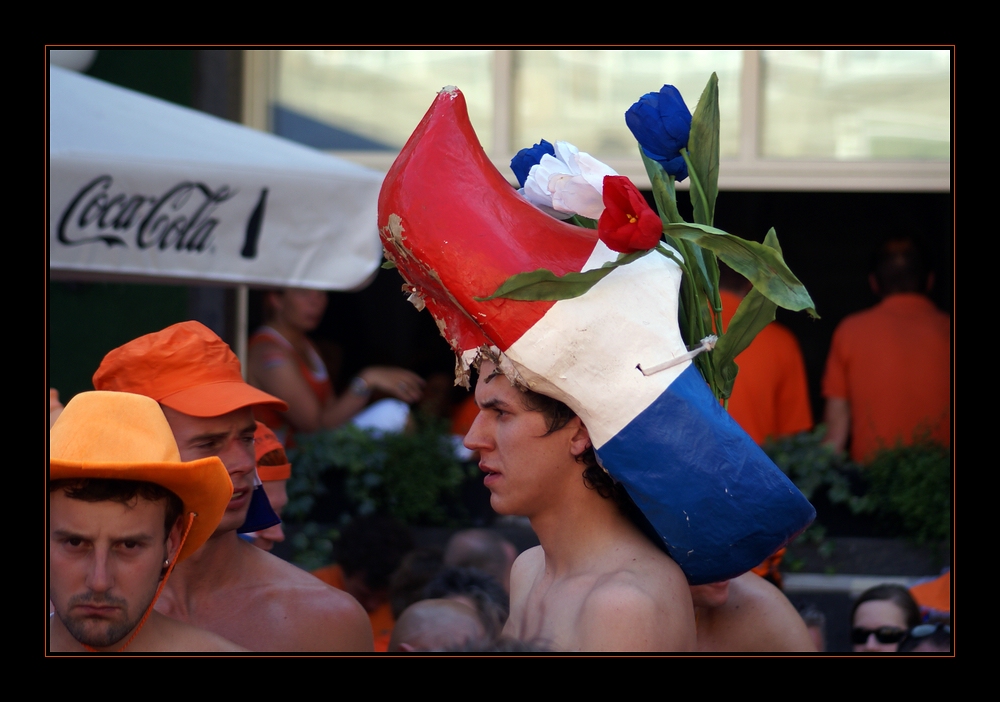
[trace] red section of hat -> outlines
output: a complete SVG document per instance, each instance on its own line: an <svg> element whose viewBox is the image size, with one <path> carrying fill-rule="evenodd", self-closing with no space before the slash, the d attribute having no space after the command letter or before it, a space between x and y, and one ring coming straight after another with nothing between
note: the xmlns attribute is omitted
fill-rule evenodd
<svg viewBox="0 0 1000 702"><path fill-rule="evenodd" d="M480 302L473 298L491 295L510 275L546 268L559 275L581 270L596 245L596 232L560 222L526 202L495 168L480 145L468 117L464 96L456 88L441 91L386 176L379 199L379 227L387 253L436 319L443 335L457 352L487 344L506 350L541 318L554 303L546 301L517 301L502 299Z"/></svg>

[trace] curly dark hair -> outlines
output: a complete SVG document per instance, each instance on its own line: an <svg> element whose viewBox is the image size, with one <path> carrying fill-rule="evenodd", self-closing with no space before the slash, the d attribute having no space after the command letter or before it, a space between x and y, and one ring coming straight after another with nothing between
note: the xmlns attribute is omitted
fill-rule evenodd
<svg viewBox="0 0 1000 702"><path fill-rule="evenodd" d="M576 460L585 467L582 475L585 485L589 488L597 491L603 498L612 499L621 507L625 508L624 500L629 500L624 490L599 464L593 446L589 446ZM547 425L546 436L563 428L577 415L565 404L550 397L528 390L523 390L522 399L525 409L539 412L545 417Z"/></svg>
<svg viewBox="0 0 1000 702"><path fill-rule="evenodd" d="M621 513L653 543L665 553L670 555L663 540L633 500L621 483L617 482L599 465L594 448L590 446L576 460L585 466L582 476L585 486L596 491L601 497L613 500ZM559 430L567 425L577 415L565 404L550 397L528 390L522 389L522 399L525 410L542 412L547 422L547 435Z"/></svg>
<svg viewBox="0 0 1000 702"><path fill-rule="evenodd" d="M166 504L165 519L165 535L168 534L184 511L183 502L175 493L160 485L151 482L110 479L81 478L49 481L49 493L62 489L68 498L89 502L98 502L109 501L122 504L129 508L134 507L140 498L153 502L164 500Z"/></svg>
<svg viewBox="0 0 1000 702"><path fill-rule="evenodd" d="M509 615L509 595L494 577L476 568L454 567L445 567L426 585L423 594L425 599L446 598L457 595L468 597L475 603L477 612L487 633L491 638L499 636Z"/></svg>

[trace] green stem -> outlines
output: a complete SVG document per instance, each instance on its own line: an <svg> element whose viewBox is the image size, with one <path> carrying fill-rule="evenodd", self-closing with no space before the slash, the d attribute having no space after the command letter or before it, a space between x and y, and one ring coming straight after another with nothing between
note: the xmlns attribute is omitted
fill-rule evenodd
<svg viewBox="0 0 1000 702"><path fill-rule="evenodd" d="M688 175L691 181L691 194L697 196L702 206L702 211L708 214L709 210L706 195L691 161L686 147L682 147L680 151L688 170ZM696 223L712 226L712 222L698 222L697 216L695 219Z"/></svg>

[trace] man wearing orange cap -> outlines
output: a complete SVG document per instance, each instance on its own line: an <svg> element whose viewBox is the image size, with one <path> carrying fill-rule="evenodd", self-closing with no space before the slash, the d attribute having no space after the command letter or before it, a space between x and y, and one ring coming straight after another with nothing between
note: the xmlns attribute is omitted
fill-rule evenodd
<svg viewBox="0 0 1000 702"><path fill-rule="evenodd" d="M232 494L232 485L219 458L209 458L182 463L169 426L158 405L148 398L127 393L87 392L75 396L51 430L50 443L49 524L49 591L54 610L49 625L51 652L113 651L150 652L238 651L246 650L215 634L169 618L152 609L174 565L194 552L209 538L222 517Z"/></svg>
<svg viewBox="0 0 1000 702"><path fill-rule="evenodd" d="M279 517L288 501L286 485L291 475L291 466L283 446L271 429L261 422L257 420L254 441L258 475L263 483L263 489L273 510ZM270 551L276 543L283 542L285 537L281 523L247 534L244 538L252 538L251 543L266 551Z"/></svg>
<svg viewBox="0 0 1000 702"><path fill-rule="evenodd" d="M218 527L202 548L178 569L156 606L166 615L208 629L254 651L372 651L372 635L365 612L353 598L324 584L303 571L239 538L236 530L257 531L264 525L243 525L253 505L255 473L253 406L264 405L285 409L284 403L244 382L238 359L220 338L198 322L185 322L136 339L108 353L94 377L95 389L143 394L159 402L173 433L183 461L218 456L225 465L233 484L233 496Z"/></svg>

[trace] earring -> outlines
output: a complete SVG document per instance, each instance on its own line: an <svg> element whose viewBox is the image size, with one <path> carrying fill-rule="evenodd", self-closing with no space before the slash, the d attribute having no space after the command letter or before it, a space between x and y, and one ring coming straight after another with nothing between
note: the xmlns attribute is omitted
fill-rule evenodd
<svg viewBox="0 0 1000 702"><path fill-rule="evenodd" d="M165 568L169 567L169 559L165 559L163 565L164 569Z"/></svg>

